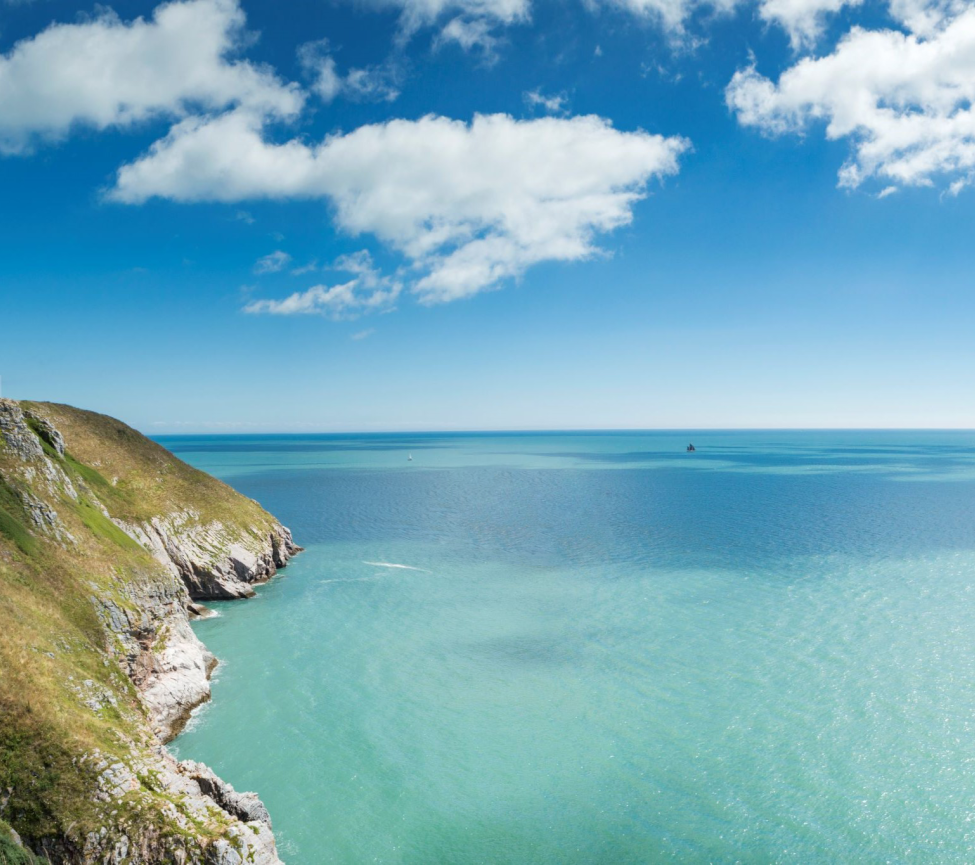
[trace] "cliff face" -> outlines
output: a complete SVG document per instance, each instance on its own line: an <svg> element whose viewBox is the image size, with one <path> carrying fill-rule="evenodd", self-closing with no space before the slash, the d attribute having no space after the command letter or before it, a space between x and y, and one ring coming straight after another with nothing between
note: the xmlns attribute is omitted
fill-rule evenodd
<svg viewBox="0 0 975 865"><path fill-rule="evenodd" d="M200 763L177 763L162 745L180 731L193 708L210 698L209 676L217 662L188 626L198 600L248 598L298 551L288 531L257 505L216 480L193 469L119 421L64 406L0 400L0 841L65 863L278 863L270 817L255 793L238 793Z"/></svg>

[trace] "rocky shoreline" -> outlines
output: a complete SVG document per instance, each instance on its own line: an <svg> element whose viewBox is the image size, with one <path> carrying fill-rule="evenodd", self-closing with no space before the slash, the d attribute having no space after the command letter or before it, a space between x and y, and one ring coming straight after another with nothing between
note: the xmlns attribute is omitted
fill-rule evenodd
<svg viewBox="0 0 975 865"><path fill-rule="evenodd" d="M62 685L80 710L98 718L118 716L111 735L122 744L110 754L99 748L83 751L71 761L91 788L86 796L98 817L87 831L70 824L63 832L30 837L0 803L0 835L9 820L10 838L55 863L207 863L211 865L280 865L269 813L255 793L238 793L203 764L190 761L177 762L165 747L185 725L193 709L210 699L210 676L218 662L190 628L190 619L206 612L200 601L252 598L255 585L271 579L299 550L288 530L247 499L179 462L169 453L116 421L65 407L0 402L0 481L23 515L25 528L43 542L37 557L42 568L45 554L85 566L92 557L81 547L87 527L101 535L92 549L105 550L104 536L123 549L107 583L91 581L85 593L105 633L104 645L84 648L109 670L121 669L131 686L109 671L100 681L68 675ZM113 513L113 502L130 502L133 496L114 493L118 478L109 481L71 455L72 440L88 428L63 429L59 419L69 424L91 422L100 435L106 421L118 425L114 431L152 458L149 475L158 486L166 475L181 473L184 487L205 486L198 499L147 516L121 506ZM0 564L16 565L23 557L0 546ZM215 499L220 507L204 513ZM135 687L135 704L126 688ZM108 460L93 461L103 470Z"/></svg>
<svg viewBox="0 0 975 865"><path fill-rule="evenodd" d="M101 767L102 792L117 800L140 785L140 778L151 774L163 790L178 796L191 813L204 814L215 805L229 817L244 826L229 828L230 839L215 842L204 860L215 865L280 865L270 815L255 792L238 793L204 764L188 760L177 762L164 746L182 730L194 709L211 699L210 677L218 662L189 626L199 607L194 601L254 597L253 585L266 582L299 551L288 529L277 523L264 541L249 548L222 536L219 524L183 538L177 528L188 515L181 513L152 525L167 527L157 533L115 521L144 546L179 579L160 591L158 585L130 585L126 590L133 609L126 609L109 598L91 596L107 629L125 646L122 661L150 716L153 732L162 744L151 749L154 758L131 768L119 763ZM86 859L112 865L135 861L154 862L152 850L144 860L131 860L132 851L123 840L106 851L97 837L91 837L85 851ZM200 536L207 537L207 548L201 546ZM213 551L228 550L223 558Z"/></svg>
<svg viewBox="0 0 975 865"><path fill-rule="evenodd" d="M225 536L219 522L183 535L178 528L193 514L184 511L139 527L116 519L116 524L149 550L175 577L170 586L131 584L125 588L135 610L125 610L111 599L92 596L92 603L99 608L106 627L125 645L124 663L152 716L154 731L165 743L178 736L194 709L210 699L210 676L218 662L191 629L190 620L208 612L198 601L251 598L256 594L252 586L269 581L299 550L288 529L276 523L266 537L248 545ZM160 650L157 644L159 634L166 634L165 647Z"/></svg>

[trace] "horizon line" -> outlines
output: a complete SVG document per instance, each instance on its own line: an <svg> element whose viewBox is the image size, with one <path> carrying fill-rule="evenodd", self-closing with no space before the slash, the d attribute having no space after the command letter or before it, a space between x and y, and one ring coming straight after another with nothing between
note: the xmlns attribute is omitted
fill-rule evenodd
<svg viewBox="0 0 975 865"><path fill-rule="evenodd" d="M372 430L352 429L325 430L321 429L293 430L245 430L221 431L209 430L145 433L150 438L162 436L174 437L189 436L300 436L337 435L456 435L581 434L640 433L702 433L763 432L975 432L975 427L869 427L796 427L635 427L547 428L447 429L376 429Z"/></svg>

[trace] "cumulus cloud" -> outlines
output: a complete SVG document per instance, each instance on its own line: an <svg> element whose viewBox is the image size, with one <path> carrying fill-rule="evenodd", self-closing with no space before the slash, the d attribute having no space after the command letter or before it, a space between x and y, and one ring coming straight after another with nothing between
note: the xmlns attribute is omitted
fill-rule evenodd
<svg viewBox="0 0 975 865"><path fill-rule="evenodd" d="M839 172L839 186L853 188L874 177L889 186L931 185L939 178L950 181L955 192L970 181L975 165L975 9L968 9L927 36L890 30L874 31L854 27L827 57L802 59L773 82L750 67L736 72L726 91L726 100L742 124L753 126L770 135L800 132L814 122L825 122L827 139L850 139L853 154Z"/></svg>
<svg viewBox="0 0 975 865"><path fill-rule="evenodd" d="M278 145L265 139L259 122L249 112L234 111L208 122L193 117L184 121L140 159L120 169L112 198L134 204L155 196L180 201L236 201L259 198L324 198L332 204L338 225L351 235L372 234L404 255L415 273L413 289L424 303L443 302L474 294L543 261L575 261L597 253L596 236L631 222L633 209L652 178L676 173L686 141L642 132L620 132L604 119L595 116L518 121L506 115L476 116L471 124L434 116L369 125L311 146L295 139Z"/></svg>
<svg viewBox="0 0 975 865"><path fill-rule="evenodd" d="M788 34L792 48L797 51L815 46L822 33L829 16L837 13L845 7L860 6L864 0L763 0L759 7L759 14L763 20L781 25Z"/></svg>
<svg viewBox="0 0 975 865"><path fill-rule="evenodd" d="M392 61L366 67L350 69L345 75L339 74L337 62L331 54L328 39L303 44L298 51L299 59L306 73L312 80L311 88L324 102L330 102L341 95L356 101L393 101L399 96L402 71L399 65Z"/></svg>
<svg viewBox="0 0 975 865"><path fill-rule="evenodd" d="M299 87L282 82L272 70L231 56L246 43L245 18L236 0L187 0L158 6L150 19L138 18L126 24L109 10L79 24L53 24L36 36L17 42L7 54L0 56L0 153L24 152L34 140L62 138L75 124L98 129L129 126L156 116L183 116L192 109L217 110L238 104L267 116L292 117L301 109L303 97Z"/></svg>
<svg viewBox="0 0 975 865"><path fill-rule="evenodd" d="M257 260L253 269L255 274L261 275L280 272L291 263L292 259L291 255L281 250L277 250Z"/></svg>
<svg viewBox="0 0 975 865"><path fill-rule="evenodd" d="M367 312L388 311L395 302L402 289L401 283L382 275L374 265L368 251L363 251L340 257L334 264L333 269L354 276L350 280L334 285L316 285L304 291L294 293L281 300L266 299L254 300L243 307L247 314L295 315L323 315L335 320L354 319Z"/></svg>

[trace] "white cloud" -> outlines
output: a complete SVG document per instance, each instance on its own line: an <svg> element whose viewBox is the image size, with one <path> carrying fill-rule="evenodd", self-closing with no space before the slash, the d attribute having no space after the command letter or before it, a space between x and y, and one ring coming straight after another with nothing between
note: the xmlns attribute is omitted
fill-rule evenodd
<svg viewBox="0 0 975 865"><path fill-rule="evenodd" d="M544 95L539 88L523 93L523 98L525 102L530 108L543 110L551 114L563 114L567 113L567 106L568 98L565 93L549 95Z"/></svg>
<svg viewBox="0 0 975 865"><path fill-rule="evenodd" d="M328 40L324 39L304 44L299 48L298 55L305 72L312 80L311 88L324 102L330 102L341 95L357 101L393 101L400 95L400 81L402 74L398 65L392 61L361 68L352 68L344 76L339 73L336 61L330 53Z"/></svg>
<svg viewBox="0 0 975 865"><path fill-rule="evenodd" d="M445 25L435 41L435 47L439 49L449 43L454 43L460 46L464 51L472 51L478 49L487 57L492 60L496 58L498 46L500 40L495 34L496 22L489 19L479 18L470 19L458 16Z"/></svg>
<svg viewBox="0 0 975 865"><path fill-rule="evenodd" d="M813 48L822 34L828 18L846 8L863 6L864 0L760 0L759 13L763 20L779 24L786 30L794 51ZM886 0L887 10L892 19L910 32L920 36L932 36L949 21L970 7L970 0Z"/></svg>
<svg viewBox="0 0 975 865"><path fill-rule="evenodd" d="M96 18L75 24L54 24L34 37L16 43L10 52L0 57L0 152L16 153L27 149L34 139L56 139L64 136L76 124L94 128L123 127L157 116L181 116L198 107L209 111L239 104L266 115L289 117L299 112L304 98L297 86L284 83L268 68L230 57L245 44L244 16L236 0L188 0L160 5L149 20L139 18L125 24L111 11L102 11Z"/></svg>
<svg viewBox="0 0 975 865"><path fill-rule="evenodd" d="M435 41L437 48L448 42L456 43L466 50L478 49L488 56L492 56L499 40L495 34L496 28L528 22L531 15L531 0L371 0L371 5L381 8L392 8L401 10L400 19L401 38L406 41L424 27L439 27L439 33Z"/></svg>
<svg viewBox="0 0 975 865"><path fill-rule="evenodd" d="M697 5L702 5L690 0L590 0L591 5L601 4L620 8L637 16L652 20L667 30L673 32L678 32L682 30L686 19Z"/></svg>
<svg viewBox="0 0 975 865"><path fill-rule="evenodd" d="M824 30L827 17L840 11L845 7L860 6L864 0L762 0L759 9L760 17L765 21L777 23L785 29L789 37L791 46L796 51L814 46Z"/></svg>
<svg viewBox="0 0 975 865"><path fill-rule="evenodd" d="M839 173L839 186L854 188L872 177L894 186L931 185L938 178L956 182L971 177L975 163L975 9L968 9L928 37L891 30L875 31L854 27L827 57L802 59L773 82L750 68L736 72L726 91L727 103L741 122L773 135L801 131L815 121L824 121L827 139L850 139L853 153Z"/></svg>
<svg viewBox="0 0 975 865"><path fill-rule="evenodd" d="M280 272L290 264L292 260L292 256L282 250L277 250L257 260L253 269L255 274L261 275Z"/></svg>
<svg viewBox="0 0 975 865"><path fill-rule="evenodd" d="M354 319L367 312L388 311L394 304L402 289L401 283L383 276L374 266L371 257L366 250L355 254L339 257L332 268L353 275L353 279L332 286L316 285L304 291L295 293L281 300L263 299L250 302L243 309L250 314L295 315L324 315L335 320Z"/></svg>
<svg viewBox="0 0 975 865"><path fill-rule="evenodd" d="M970 0L889 0L890 14L908 30L920 36L932 36L952 20L971 8Z"/></svg>
<svg viewBox="0 0 975 865"><path fill-rule="evenodd" d="M531 7L531 0L373 0L374 5L398 8L402 10L402 19L407 30L414 31L421 27L433 25L445 17L460 16L468 20L484 19L502 24L510 24L527 21L530 17Z"/></svg>
<svg viewBox="0 0 975 865"><path fill-rule="evenodd" d="M365 330L360 331L351 335L350 339L354 341L360 341L365 339L375 334L376 330L374 328L370 328Z"/></svg>
<svg viewBox="0 0 975 865"><path fill-rule="evenodd" d="M236 201L259 198L326 198L333 205L338 226L353 235L370 233L406 256L416 275L413 288L423 302L443 302L474 294L543 261L575 261L597 253L596 236L631 222L633 208L652 178L678 172L678 158L688 145L683 139L615 130L608 121L595 116L517 121L506 115L476 116L471 124L434 116L369 125L311 146L295 139L279 145L265 140L260 121L247 111L234 111L206 123L194 117L179 124L143 158L121 168L111 198L134 204L155 196L181 201Z"/></svg>

